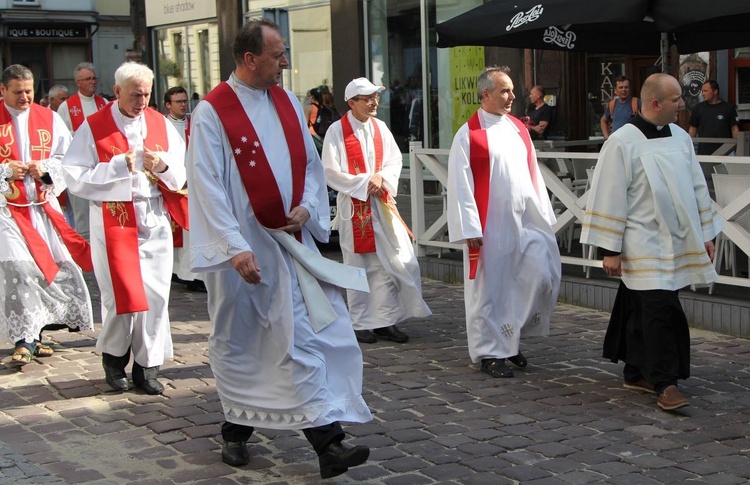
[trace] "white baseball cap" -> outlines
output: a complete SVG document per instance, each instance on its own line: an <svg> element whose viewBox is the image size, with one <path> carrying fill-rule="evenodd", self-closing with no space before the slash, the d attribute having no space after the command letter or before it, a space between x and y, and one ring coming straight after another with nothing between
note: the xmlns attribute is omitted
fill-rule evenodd
<svg viewBox="0 0 750 485"><path fill-rule="evenodd" d="M362 77L353 80L346 86L345 93L345 102L352 98L359 95L368 95L379 92L384 91L385 87L381 86L377 86L372 83L366 78Z"/></svg>

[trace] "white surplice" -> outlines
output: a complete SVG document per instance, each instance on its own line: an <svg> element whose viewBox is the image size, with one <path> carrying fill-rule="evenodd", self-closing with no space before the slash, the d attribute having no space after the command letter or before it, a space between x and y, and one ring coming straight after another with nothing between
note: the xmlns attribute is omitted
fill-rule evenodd
<svg viewBox="0 0 750 485"><path fill-rule="evenodd" d="M193 114L187 160L190 199L199 203L190 203L191 249L194 271L205 272L209 310L213 327L209 340L211 366L227 422L277 429L301 429L329 424L334 421L367 422L372 417L362 397L362 357L341 292L334 286L321 282L322 289L339 317L317 334L313 330L299 285L294 261L289 252L258 223L241 178L225 132L213 106L201 100ZM290 210L292 182L289 151L280 120L266 91L252 89L232 76L229 81L253 124L277 182L286 211ZM302 244L319 255L313 238L327 242L330 217L323 169L303 117L302 108L294 95L286 91L294 106L305 143L307 162L304 194L300 204L311 214L302 231ZM257 286L246 283L232 266L231 258L244 251L253 251L258 259L262 280Z"/></svg>
<svg viewBox="0 0 750 485"><path fill-rule="evenodd" d="M692 138L675 124L669 125L672 136L648 139L634 124L626 124L610 137L602 147L593 177L580 242L622 253L622 281L630 290L678 290L689 285L704 285L714 282L718 277L705 249L705 242L710 241L721 231L722 223L712 204L703 173L695 155Z"/></svg>
<svg viewBox="0 0 750 485"><path fill-rule="evenodd" d="M12 176L8 164L0 164L0 269L0 294L3 300L3 311L0 315L0 335L2 339L12 343L22 339L30 343L38 337L40 331L45 325L62 324L83 330L93 330L93 320L89 293L80 269L76 264L38 201L34 180L28 173L23 181L32 206L30 210L32 223L49 247L54 260L59 265L59 270L52 283L48 284L29 251L28 246L10 212L5 194L10 194L11 186L5 181ZM70 135L60 117L53 113L51 148L49 158L42 161L42 167L52 179L53 185L42 187L48 192L47 203L60 213L60 207L56 197L66 188L60 162L70 143ZM14 131L22 161L27 163L31 161L28 132L28 125L30 109L19 111L6 106L13 120Z"/></svg>
<svg viewBox="0 0 750 485"><path fill-rule="evenodd" d="M162 365L165 359L172 357L172 343L169 325L168 304L171 281L173 250L170 220L159 189L143 173L143 143L148 131L142 115L132 119L121 114L116 101L110 107L118 128L127 138L130 147L137 151L134 172L128 172L124 154L114 155L109 163L100 163L88 119L79 128L63 160L63 167L69 192L89 201L92 255L95 273L101 293L103 327L97 342L97 349L114 356L123 356L131 345L135 361L144 368ZM149 307L149 311L117 315L103 227L102 201L133 201L138 229L138 247L140 255L140 267ZM185 144L173 126L161 117L166 126L169 147L167 152L155 152L169 167L168 171L156 175L172 190L181 189L185 182Z"/></svg>
<svg viewBox="0 0 750 485"><path fill-rule="evenodd" d="M190 235L188 230L182 229L182 235L183 241L181 247L174 247L173 268L173 272L179 278L185 281L192 281L200 278L197 274L191 271L190 250ZM178 119L169 115L165 118L169 120L181 136L183 140L186 140L186 131L189 125L188 122L189 118Z"/></svg>
<svg viewBox="0 0 750 485"><path fill-rule="evenodd" d="M355 253L352 217L352 198L363 200L368 199L367 186L375 171L374 135L373 122L377 123L383 140L383 164L378 174L382 176L386 189L395 199L402 165L402 155L391 133L382 121L372 117L364 123L358 120L349 111L342 119L332 124L326 134L322 154L323 164L328 185L339 192L337 200L337 225L344 264L365 268L370 288L370 294L353 290L347 290L347 301L355 331L373 329L394 325L409 317L425 317L432 314L422 297L420 270L409 235L403 223L376 197L371 197L373 231L375 236L376 253ZM366 171L356 175L349 174L348 162L341 123L352 121L354 136L358 139L367 164Z"/></svg>
<svg viewBox="0 0 750 485"><path fill-rule="evenodd" d="M482 237L483 243L480 252L476 279L470 281L468 248L464 245L464 277L466 320L469 352L473 362L491 358L505 358L518 355L520 337L547 335L549 331L549 320L557 299L561 274L561 262L556 239L551 227L555 219L541 173L537 168L536 177L542 198L537 195L529 173L526 148L516 126L504 116L493 115L480 109L480 122L487 130L490 163L489 200L485 227L483 232L474 196L474 183L469 159L470 149L468 124L464 124L455 135L449 156L448 177L448 228L451 242L463 242L467 239Z"/></svg>

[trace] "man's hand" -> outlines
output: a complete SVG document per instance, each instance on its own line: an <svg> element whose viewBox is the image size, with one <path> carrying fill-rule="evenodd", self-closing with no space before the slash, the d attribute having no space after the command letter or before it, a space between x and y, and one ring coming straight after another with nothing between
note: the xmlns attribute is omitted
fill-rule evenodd
<svg viewBox="0 0 750 485"><path fill-rule="evenodd" d="M709 241L704 244L705 246L706 251L711 261L714 261L715 249L713 241Z"/></svg>
<svg viewBox="0 0 750 485"><path fill-rule="evenodd" d="M124 155L128 170L130 172L134 171L136 156L134 149L130 148Z"/></svg>
<svg viewBox="0 0 750 485"><path fill-rule="evenodd" d="M308 210L302 206L297 206L286 215L287 225L279 228L279 229L288 233L293 234L300 231L310 216Z"/></svg>
<svg viewBox="0 0 750 485"><path fill-rule="evenodd" d="M10 161L9 165L12 171L12 175L9 179L9 181L23 180L29 168L23 162L17 161Z"/></svg>
<svg viewBox="0 0 750 485"><path fill-rule="evenodd" d="M255 285L261 282L260 270L256 256L252 251L245 251L234 256L231 260L234 268L246 282Z"/></svg>
<svg viewBox="0 0 750 485"><path fill-rule="evenodd" d="M46 174L41 168L41 161L36 160L28 163L27 167L28 169L28 173L35 179L39 180Z"/></svg>
<svg viewBox="0 0 750 485"><path fill-rule="evenodd" d="M152 151L145 147L144 146L144 150L143 161L144 169L150 171L154 173L158 173L162 171L166 168L166 164Z"/></svg>
<svg viewBox="0 0 750 485"><path fill-rule="evenodd" d="M606 274L613 277L622 275L621 256L617 255L618 256L603 256L603 268Z"/></svg>
<svg viewBox="0 0 750 485"><path fill-rule="evenodd" d="M375 174L369 179L367 191L368 195L374 195L378 197L382 196L386 190L383 186L383 178L379 174Z"/></svg>
<svg viewBox="0 0 750 485"><path fill-rule="evenodd" d="M466 240L467 245L469 249L479 249L483 244L482 236L477 238L471 238Z"/></svg>

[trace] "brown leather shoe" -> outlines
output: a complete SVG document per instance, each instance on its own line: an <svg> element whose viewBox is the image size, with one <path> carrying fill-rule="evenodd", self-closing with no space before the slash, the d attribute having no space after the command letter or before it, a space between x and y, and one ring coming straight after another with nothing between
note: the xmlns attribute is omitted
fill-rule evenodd
<svg viewBox="0 0 750 485"><path fill-rule="evenodd" d="M642 378L636 381L631 381L623 380L623 387L627 389L647 392L654 393L655 391L653 385L646 381L646 380Z"/></svg>
<svg viewBox="0 0 750 485"><path fill-rule="evenodd" d="M664 410L669 411L688 406L690 405L689 401L681 394L676 385L670 385L662 391L657 398L657 405Z"/></svg>

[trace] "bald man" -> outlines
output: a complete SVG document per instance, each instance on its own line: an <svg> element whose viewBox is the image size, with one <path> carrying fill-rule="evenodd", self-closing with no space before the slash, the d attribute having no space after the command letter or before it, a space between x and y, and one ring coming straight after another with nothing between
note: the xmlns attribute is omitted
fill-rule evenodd
<svg viewBox="0 0 750 485"><path fill-rule="evenodd" d="M657 393L657 406L669 412L690 405L677 386L678 379L688 379L690 345L688 324L678 298L678 290L689 285L706 285L716 281L717 275L712 263L714 248L712 241L721 229L721 222L712 207L705 179L696 158L690 136L675 124L679 110L684 109L680 85L674 77L661 73L648 76L641 90L642 111L609 138L602 147L595 171L584 220L581 242L599 247L603 252L603 268L608 275L621 279L604 343L604 356L615 362L624 361L624 388Z"/></svg>

